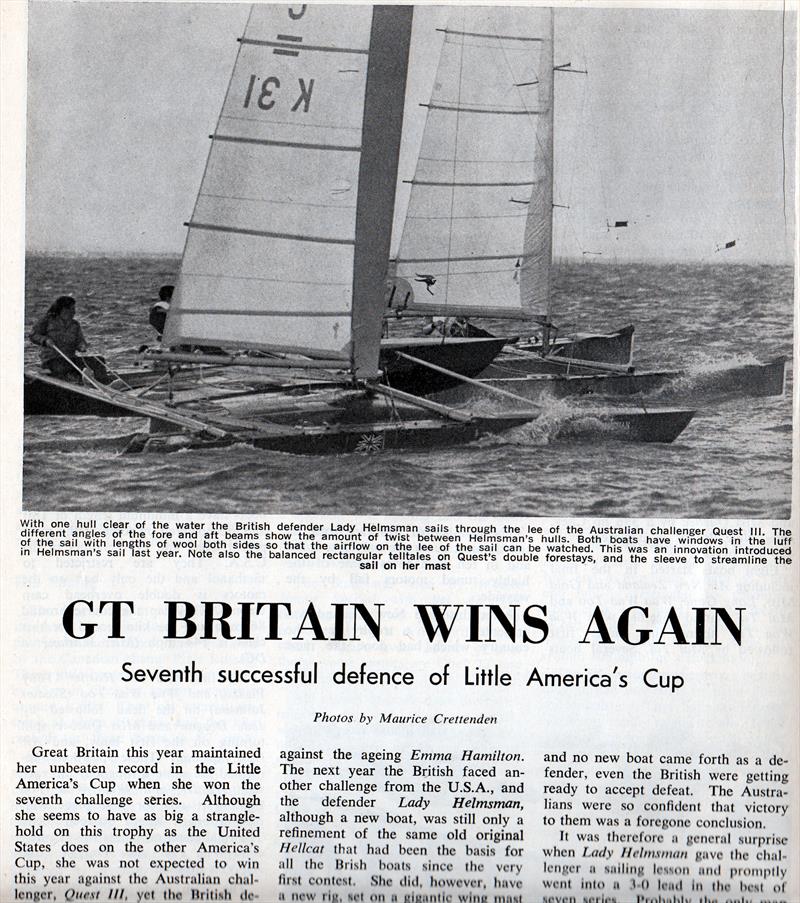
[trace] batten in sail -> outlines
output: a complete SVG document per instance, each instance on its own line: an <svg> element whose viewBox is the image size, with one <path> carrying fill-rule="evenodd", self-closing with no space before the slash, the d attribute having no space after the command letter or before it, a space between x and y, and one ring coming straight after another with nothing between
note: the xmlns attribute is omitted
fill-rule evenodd
<svg viewBox="0 0 800 903"><path fill-rule="evenodd" d="M382 268L388 255L380 243L365 253L356 249L363 212L359 203L359 181L374 183L363 149L373 147L375 123L365 116L365 99L372 91L370 41L382 16L380 8L315 5L278 6L268 4L253 6L244 32L191 219L177 287L164 336L165 345L195 344L283 351L353 363L353 331L364 331L364 314L365 273L375 268L370 256L382 252ZM393 215L383 201L368 227L379 233L379 218ZM401 117L406 65L401 63L399 94ZM376 281L375 298L380 302L383 268ZM395 83L378 91L385 103ZM377 369L378 345L374 346L372 371Z"/></svg>
<svg viewBox="0 0 800 903"><path fill-rule="evenodd" d="M397 274L415 286L413 309L423 313L456 314L525 318L546 315L550 289L552 202L553 63L552 13L551 9L496 7L456 8L447 25L433 92L427 106L427 117L397 261Z"/></svg>

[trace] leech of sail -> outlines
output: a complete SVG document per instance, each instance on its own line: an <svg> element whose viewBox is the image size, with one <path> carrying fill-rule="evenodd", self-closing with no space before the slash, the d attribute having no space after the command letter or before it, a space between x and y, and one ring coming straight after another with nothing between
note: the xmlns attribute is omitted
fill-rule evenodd
<svg viewBox="0 0 800 903"><path fill-rule="evenodd" d="M359 54L368 55L369 50L365 48L349 48L314 45L302 45L302 51L308 51L351 54ZM289 49L294 51L298 51L298 45L294 44L288 44L280 42L247 38L239 38L240 43L247 45L262 46Z"/></svg>
<svg viewBox="0 0 800 903"><path fill-rule="evenodd" d="M252 138L247 137L215 134L209 136L212 140L233 142L275 147L285 147L310 150L357 152L361 151L361 146L336 145L305 143Z"/></svg>
<svg viewBox="0 0 800 903"><path fill-rule="evenodd" d="M482 33L456 30L446 28L442 29L440 28L435 30L448 34L471 37L475 37L495 39L534 42L541 42L546 39L539 37L501 34Z"/></svg>
<svg viewBox="0 0 800 903"><path fill-rule="evenodd" d="M187 222L183 224L190 228L254 236L259 237L272 238L319 243L343 245L354 245L354 239L348 239L305 235L246 229L236 227L192 222Z"/></svg>
<svg viewBox="0 0 800 903"><path fill-rule="evenodd" d="M443 111L479 114L521 115L544 115L548 111L540 110L516 109L490 108L481 108L467 107L456 105L448 105L432 103L420 103L420 106Z"/></svg>

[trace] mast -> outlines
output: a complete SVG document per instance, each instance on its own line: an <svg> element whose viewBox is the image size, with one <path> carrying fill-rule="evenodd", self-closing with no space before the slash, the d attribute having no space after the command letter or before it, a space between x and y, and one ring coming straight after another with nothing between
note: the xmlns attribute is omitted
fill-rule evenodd
<svg viewBox="0 0 800 903"><path fill-rule="evenodd" d="M356 215L352 324L352 363L354 375L360 378L377 377L384 308L384 284L390 252L391 230L394 211L413 11L413 6L387 6L375 5L373 12L367 75Z"/></svg>

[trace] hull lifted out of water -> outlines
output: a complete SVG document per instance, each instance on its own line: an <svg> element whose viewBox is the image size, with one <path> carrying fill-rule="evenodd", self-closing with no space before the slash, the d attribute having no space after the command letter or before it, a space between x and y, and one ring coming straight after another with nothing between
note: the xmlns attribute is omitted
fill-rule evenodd
<svg viewBox="0 0 800 903"><path fill-rule="evenodd" d="M507 366L493 365L480 375L479 382L489 387L508 391L522 398L538 401L547 398L563 398L593 396L611 398L642 398L646 401L673 402L708 405L745 397L776 397L784 395L786 358L781 356L765 364L735 364L706 371L668 370L613 372L594 372L588 367L573 367L572 372L540 373L527 373L511 363ZM463 385L433 394L436 399L446 403L464 403L475 397L471 386Z"/></svg>

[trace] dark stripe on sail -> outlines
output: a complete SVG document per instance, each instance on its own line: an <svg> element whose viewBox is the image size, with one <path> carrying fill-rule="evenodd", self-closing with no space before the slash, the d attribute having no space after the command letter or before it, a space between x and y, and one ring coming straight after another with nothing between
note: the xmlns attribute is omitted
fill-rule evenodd
<svg viewBox="0 0 800 903"><path fill-rule="evenodd" d="M277 147L285 147L311 150L334 151L361 152L361 146L317 144L311 144L305 143L252 138L246 137L214 134L210 136L213 140Z"/></svg>
<svg viewBox="0 0 800 903"><path fill-rule="evenodd" d="M456 105L447 105L432 103L421 103L420 106L438 110L482 114L530 115L542 115L549 111L519 109L487 108L479 108L467 107Z"/></svg>
<svg viewBox="0 0 800 903"><path fill-rule="evenodd" d="M519 259L519 253L507 255L498 255L482 256L472 255L464 257L415 258L398 258L396 262L399 264L420 263L441 263L465 261L479 261L494 260ZM462 275L457 273L453 274L451 272L450 276L455 276Z"/></svg>
<svg viewBox="0 0 800 903"><path fill-rule="evenodd" d="M283 55L297 57L299 56L299 51L281 48L276 48L272 50L274 55Z"/></svg>
<svg viewBox="0 0 800 903"><path fill-rule="evenodd" d="M302 45L302 51L310 51L368 55L369 49L353 48L346 48L316 45ZM282 48L286 49L297 50L297 45L288 44L275 41L261 40L249 38L241 38L239 43L257 46L261 46Z"/></svg>
<svg viewBox="0 0 800 903"><path fill-rule="evenodd" d="M209 315L242 316L267 316L300 317L333 317L350 318L350 310L325 312L315 311L276 310L242 309L196 309L180 310L180 316Z"/></svg>
<svg viewBox="0 0 800 903"><path fill-rule="evenodd" d="M538 37L509 35L485 33L478 33L455 30L444 28L440 28L435 30L448 34L475 37L532 42L542 42L546 39Z"/></svg>
<svg viewBox="0 0 800 903"><path fill-rule="evenodd" d="M326 237L301 235L248 229L211 224L187 222L183 224L189 228L253 236L329 244L347 245L351 246L355 244L353 239L330 238Z"/></svg>
<svg viewBox="0 0 800 903"><path fill-rule="evenodd" d="M529 185L536 184L536 181L518 181L484 182L460 182L438 181L425 181L413 179L411 180L402 180L408 184L428 186L451 187L505 187Z"/></svg>

